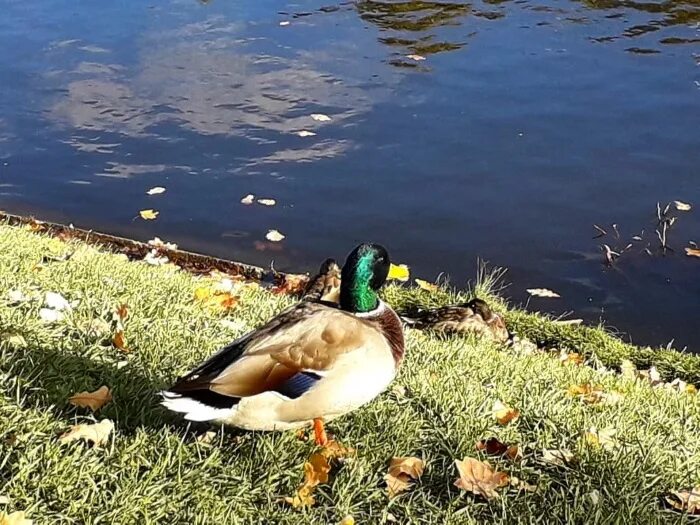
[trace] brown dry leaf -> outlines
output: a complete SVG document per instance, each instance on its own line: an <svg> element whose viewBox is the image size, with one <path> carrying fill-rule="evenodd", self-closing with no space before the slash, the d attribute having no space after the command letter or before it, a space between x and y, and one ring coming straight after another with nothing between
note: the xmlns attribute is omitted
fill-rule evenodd
<svg viewBox="0 0 700 525"><path fill-rule="evenodd" d="M122 303L117 308L115 312L119 320L123 321L127 318L128 314L128 308L126 304Z"/></svg>
<svg viewBox="0 0 700 525"><path fill-rule="evenodd" d="M570 385L567 390L568 395L574 397L578 397L585 402L589 404L595 404L603 401L605 394L601 385L594 385L590 383L584 383L586 384Z"/></svg>
<svg viewBox="0 0 700 525"><path fill-rule="evenodd" d="M415 278L415 282L418 286L420 288L426 291L433 292L438 291L439 289L438 285L421 279Z"/></svg>
<svg viewBox="0 0 700 525"><path fill-rule="evenodd" d="M91 424L81 424L72 426L69 431L60 436L59 442L64 443L82 439L95 445L100 446L106 444L114 427L114 423L108 419L102 419L99 423Z"/></svg>
<svg viewBox="0 0 700 525"><path fill-rule="evenodd" d="M130 352L126 345L124 334L123 330L119 330L113 335L112 342L115 347L120 350L127 353Z"/></svg>
<svg viewBox="0 0 700 525"><path fill-rule="evenodd" d="M514 476L511 476L509 482L510 485L520 490L527 492L534 492L537 490L537 486L528 483Z"/></svg>
<svg viewBox="0 0 700 525"><path fill-rule="evenodd" d="M387 490L391 498L402 492L407 490L412 486L412 481L420 478L423 473L425 465L423 460L415 457L395 457L391 459L387 473L384 478L387 484Z"/></svg>
<svg viewBox="0 0 700 525"><path fill-rule="evenodd" d="M583 364L584 360L582 356L578 353L574 352L569 353L562 349L559 357L560 361L565 364L571 364L578 365Z"/></svg>
<svg viewBox="0 0 700 525"><path fill-rule="evenodd" d="M506 425L510 422L518 418L520 414L519 410L515 409L506 405L502 401L498 400L494 404L492 408L492 415L497 421L500 425Z"/></svg>
<svg viewBox="0 0 700 525"><path fill-rule="evenodd" d="M482 462L472 458L466 458L462 461L456 460L455 463L459 473L459 478L455 481L455 485L459 488L482 496L487 499L491 499L498 496L497 489L506 485L509 481L508 475L502 472L495 471L488 463Z"/></svg>
<svg viewBox="0 0 700 525"><path fill-rule="evenodd" d="M14 513L8 514L4 512L0 512L0 525L32 525L34 520L26 519L24 511L15 511Z"/></svg>
<svg viewBox="0 0 700 525"><path fill-rule="evenodd" d="M476 443L476 449L483 452L488 455L497 456L503 456L511 460L516 460L521 454L519 447L516 445L507 445L503 443L495 437L492 437L485 440L481 440Z"/></svg>
<svg viewBox="0 0 700 525"><path fill-rule="evenodd" d="M674 508L692 515L700 514L700 486L690 489L686 489L678 491L673 491L670 496L666 496L666 501Z"/></svg>
<svg viewBox="0 0 700 525"><path fill-rule="evenodd" d="M86 391L77 393L69 398L69 403L75 406L83 408L90 408L93 412L97 412L99 410L106 404L112 400L112 395L110 390L107 386L103 386L93 392L88 392Z"/></svg>
<svg viewBox="0 0 700 525"><path fill-rule="evenodd" d="M687 256L698 257L700 257L700 249L688 247L686 247L685 250Z"/></svg>
<svg viewBox="0 0 700 525"><path fill-rule="evenodd" d="M139 215L145 220L152 220L156 219L159 213L159 212L152 209L150 209L140 210Z"/></svg>
<svg viewBox="0 0 700 525"><path fill-rule="evenodd" d="M544 288L534 288L525 290L532 296L544 298L560 298L559 294L551 290Z"/></svg>

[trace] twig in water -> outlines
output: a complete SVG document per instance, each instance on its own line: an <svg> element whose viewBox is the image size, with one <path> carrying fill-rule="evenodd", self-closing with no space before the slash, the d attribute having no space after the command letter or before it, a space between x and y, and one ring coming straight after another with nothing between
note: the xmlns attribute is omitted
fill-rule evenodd
<svg viewBox="0 0 700 525"><path fill-rule="evenodd" d="M620 253L612 250L609 245L603 243L602 247L604 254L605 265L611 266L616 258L620 256Z"/></svg>
<svg viewBox="0 0 700 525"><path fill-rule="evenodd" d="M593 224L593 227L600 233L593 237L594 239L599 238L603 236L607 235L607 231L605 230L601 227L595 224Z"/></svg>

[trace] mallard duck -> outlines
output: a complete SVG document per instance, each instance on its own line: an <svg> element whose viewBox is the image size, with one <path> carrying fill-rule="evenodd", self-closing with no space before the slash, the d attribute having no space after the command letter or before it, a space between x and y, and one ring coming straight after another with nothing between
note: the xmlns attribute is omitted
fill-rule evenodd
<svg viewBox="0 0 700 525"><path fill-rule="evenodd" d="M499 342L506 342L511 337L501 316L491 310L487 303L477 298L466 303L425 310L416 310L402 314L402 318L411 326L421 329L432 329L438 331L454 333L474 333L490 337Z"/></svg>
<svg viewBox="0 0 700 525"><path fill-rule="evenodd" d="M302 300L313 301L321 301L333 303L338 303L340 295L341 270L335 259L329 258L324 261L320 267L318 274L310 279L305 290Z"/></svg>
<svg viewBox="0 0 700 525"><path fill-rule="evenodd" d="M326 440L323 422L347 413L369 402L385 390L395 375L405 353L402 325L396 313L378 297L377 292L387 279L391 266L387 251L378 244L361 244L349 254L342 270L339 306L320 302L304 301L284 311L264 325L227 345L163 392L163 405L193 421L213 421L251 430L285 430L313 423L317 444L324 444Z"/></svg>

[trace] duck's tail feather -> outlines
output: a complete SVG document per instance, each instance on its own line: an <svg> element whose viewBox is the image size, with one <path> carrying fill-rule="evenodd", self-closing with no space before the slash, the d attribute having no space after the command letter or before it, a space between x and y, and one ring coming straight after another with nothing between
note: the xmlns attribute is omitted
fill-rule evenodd
<svg viewBox="0 0 700 525"><path fill-rule="evenodd" d="M162 400L161 404L173 412L183 413L185 419L192 421L200 421L222 420L230 417L236 408L239 398L232 398L220 395L210 391L206 391L214 396L207 395L204 391L192 392L193 395L184 395L169 391L161 391Z"/></svg>

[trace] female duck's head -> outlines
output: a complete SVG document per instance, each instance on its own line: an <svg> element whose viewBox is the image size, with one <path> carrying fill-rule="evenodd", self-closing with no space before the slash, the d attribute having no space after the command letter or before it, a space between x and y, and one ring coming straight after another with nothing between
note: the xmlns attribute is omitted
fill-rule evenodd
<svg viewBox="0 0 700 525"><path fill-rule="evenodd" d="M342 309L353 312L368 312L377 308L379 300L376 293L385 282L389 273L391 265L387 250L381 245L369 243L363 243L355 248L348 256L342 269L341 278L340 305Z"/></svg>

